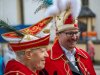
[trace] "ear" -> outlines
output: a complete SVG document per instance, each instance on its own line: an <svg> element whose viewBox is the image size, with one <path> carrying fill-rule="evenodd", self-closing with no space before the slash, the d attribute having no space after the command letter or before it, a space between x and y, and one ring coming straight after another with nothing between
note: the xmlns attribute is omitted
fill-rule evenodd
<svg viewBox="0 0 100 75"><path fill-rule="evenodd" d="M32 51L30 50L26 50L25 53L25 58L27 59L31 59L32 53Z"/></svg>

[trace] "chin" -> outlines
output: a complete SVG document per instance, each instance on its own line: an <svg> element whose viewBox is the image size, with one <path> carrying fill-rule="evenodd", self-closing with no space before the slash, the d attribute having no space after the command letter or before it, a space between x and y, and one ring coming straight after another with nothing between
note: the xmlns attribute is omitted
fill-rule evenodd
<svg viewBox="0 0 100 75"><path fill-rule="evenodd" d="M40 70L44 68L46 66L42 66L38 67L38 70Z"/></svg>
<svg viewBox="0 0 100 75"><path fill-rule="evenodd" d="M71 46L70 49L71 49L75 48L75 44L74 46Z"/></svg>
<svg viewBox="0 0 100 75"><path fill-rule="evenodd" d="M43 69L45 66L45 64L43 63L41 64L39 64L38 67L39 70Z"/></svg>

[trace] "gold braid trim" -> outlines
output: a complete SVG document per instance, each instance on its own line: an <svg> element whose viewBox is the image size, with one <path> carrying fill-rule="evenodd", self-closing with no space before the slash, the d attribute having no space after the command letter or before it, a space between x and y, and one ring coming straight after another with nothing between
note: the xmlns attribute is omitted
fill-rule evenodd
<svg viewBox="0 0 100 75"><path fill-rule="evenodd" d="M33 42L29 44L29 43L25 45L21 44L20 45L20 46L24 46L28 45L35 44L42 42L47 39L50 37L48 37L44 39L34 43ZM16 47L16 45L13 45L13 47Z"/></svg>
<svg viewBox="0 0 100 75"><path fill-rule="evenodd" d="M79 57L78 61L81 68L83 69L85 75L90 75L90 73L87 71L87 69L84 64L80 61L80 57ZM81 65L83 65L81 66ZM82 67L83 66L83 67Z"/></svg>
<svg viewBox="0 0 100 75"><path fill-rule="evenodd" d="M49 45L45 45L43 46L35 47L31 48L27 48L24 50L22 50L18 51L20 50L16 51L16 52L24 51L28 49L30 49L35 50L35 49L47 47Z"/></svg>
<svg viewBox="0 0 100 75"><path fill-rule="evenodd" d="M10 71L6 73L3 75L8 75L14 73L16 73L16 75L20 75L18 74L26 75L22 72L18 71Z"/></svg>
<svg viewBox="0 0 100 75"><path fill-rule="evenodd" d="M69 61L67 59L67 61L62 58L62 59L64 62L64 68L67 74L65 75L70 75L70 69L68 63ZM68 70L66 70L66 63L68 67Z"/></svg>
<svg viewBox="0 0 100 75"><path fill-rule="evenodd" d="M83 55L80 54L80 53L77 53L87 59L88 57L80 50ZM84 56L83 56L84 55Z"/></svg>
<svg viewBox="0 0 100 75"><path fill-rule="evenodd" d="M51 52L50 55L51 53L50 58L53 60L57 60L61 58L64 54L61 55L57 58L53 58L53 55L52 52L53 54L52 50L52 48L50 52Z"/></svg>

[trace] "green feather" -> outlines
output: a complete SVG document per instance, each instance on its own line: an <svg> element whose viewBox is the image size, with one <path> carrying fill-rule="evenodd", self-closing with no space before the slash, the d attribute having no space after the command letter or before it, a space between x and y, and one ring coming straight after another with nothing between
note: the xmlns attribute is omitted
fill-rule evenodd
<svg viewBox="0 0 100 75"><path fill-rule="evenodd" d="M2 20L0 20L0 28L4 28L9 31L13 31L17 33L16 34L23 37L25 35L23 33L17 30L13 27L12 27Z"/></svg>

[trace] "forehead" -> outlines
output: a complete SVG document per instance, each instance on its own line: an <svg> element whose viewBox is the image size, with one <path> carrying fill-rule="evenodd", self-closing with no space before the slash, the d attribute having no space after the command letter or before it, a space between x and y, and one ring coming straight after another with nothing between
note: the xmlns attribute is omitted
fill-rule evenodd
<svg viewBox="0 0 100 75"><path fill-rule="evenodd" d="M78 29L70 29L63 31L64 32L75 32L80 30Z"/></svg>

